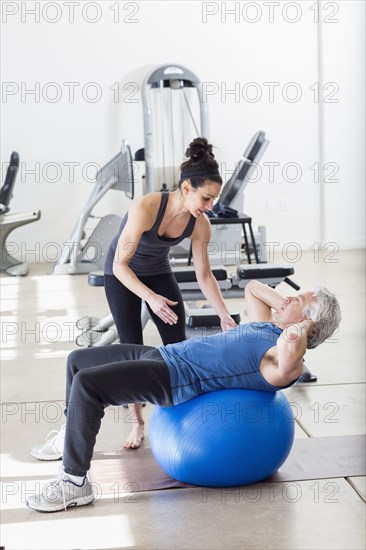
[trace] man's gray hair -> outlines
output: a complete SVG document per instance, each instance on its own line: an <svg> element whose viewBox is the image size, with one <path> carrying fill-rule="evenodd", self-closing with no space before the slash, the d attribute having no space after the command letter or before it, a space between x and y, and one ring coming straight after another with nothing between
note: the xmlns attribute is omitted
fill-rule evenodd
<svg viewBox="0 0 366 550"><path fill-rule="evenodd" d="M304 307L303 312L307 319L309 319L315 322L315 334L309 337L307 346L309 349L313 349L322 343L332 335L338 327L341 321L341 312L339 303L336 297L325 286L317 285L312 291L313 295L318 299Z"/></svg>

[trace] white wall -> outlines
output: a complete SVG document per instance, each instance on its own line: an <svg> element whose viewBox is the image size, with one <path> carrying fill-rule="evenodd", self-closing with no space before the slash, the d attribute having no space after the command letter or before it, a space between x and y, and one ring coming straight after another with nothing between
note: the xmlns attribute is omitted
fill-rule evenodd
<svg viewBox="0 0 366 550"><path fill-rule="evenodd" d="M313 2L287 2L275 2L108 2L75 2L73 18L69 2L2 2L2 89L1 156L3 169L13 150L19 151L21 163L12 203L12 212L40 208L42 220L14 231L9 240L18 244L26 261L34 261L33 249L44 250L51 241L62 245L68 238L93 184L84 179L85 174L91 178L94 172L91 162L102 165L118 152L122 138L126 138L134 151L143 146L142 107L139 93L128 99L129 87L116 102L112 88L117 81L122 89L127 82L140 84L150 67L166 63L180 63L195 72L204 84L217 92L207 96L210 121L210 140L214 145L224 173L232 170L253 134L261 128L271 142L263 158L259 179L246 187L244 210L253 217L254 226L266 225L268 241L282 243L297 242L305 249L320 241L335 241L341 247L364 247L364 165L363 161L364 85L364 2L355 0L319 3L320 34ZM128 203L118 191L112 191L94 211L98 215L112 212L123 214ZM315 167L332 161L340 167L336 177L340 182L323 185L315 180ZM317 101L315 89L334 81L340 89L335 94L338 104L324 103L324 95ZM97 83L102 97L93 103L93 83ZM74 100L70 101L70 82L77 83ZM61 91L61 97L52 102L56 90ZM39 86L36 96L26 92ZM73 179L69 163L76 163ZM295 91L300 94L297 101L292 101ZM236 88L239 97L227 92ZM275 168L272 182L270 169L271 165ZM261 96L253 100L255 89ZM120 13L115 23L117 4ZM270 98L270 86L275 90ZM30 171L36 169L37 177Z"/></svg>
<svg viewBox="0 0 366 550"><path fill-rule="evenodd" d="M335 82L339 87L339 92L331 99L339 99L336 103L324 102L321 122L323 126L323 163L330 163L326 172L327 180L324 186L324 241L338 243L341 248L361 247L365 246L365 118L365 2L361 1L341 2L341 10L338 15L340 23L334 25L322 24L322 38L323 52L322 69L324 82ZM330 87L326 93L332 92ZM338 173L331 174L334 169Z"/></svg>

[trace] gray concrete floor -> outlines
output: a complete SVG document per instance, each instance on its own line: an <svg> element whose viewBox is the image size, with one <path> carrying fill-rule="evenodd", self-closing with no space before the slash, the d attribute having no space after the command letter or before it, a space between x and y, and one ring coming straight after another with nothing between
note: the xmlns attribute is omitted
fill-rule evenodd
<svg viewBox="0 0 366 550"><path fill-rule="evenodd" d="M201 488L143 492L134 494L102 495L95 504L54 514L39 514L25 507L26 496L57 475L60 463L40 462L30 456L28 450L33 443L41 442L49 431L62 425L66 357L75 347L75 338L80 332L75 326L76 321L86 315L102 317L108 312L103 289L88 286L87 276L51 276L47 264L32 265L28 276L19 279L1 275L2 322L1 387L2 412L1 425L2 524L1 543L7 550L106 549L129 548L152 549L268 549L284 550L360 549L365 547L365 477L325 479L268 485L258 484L236 495L221 489L206 499ZM295 266L294 280L307 290L320 281L338 295L344 318L339 331L329 342L306 354L307 365L319 377L315 384L297 385L286 391L287 397L298 406L300 418L296 430L296 437L314 437L365 434L365 251L341 251L331 258L325 254L315 263L313 254L304 252ZM117 450L131 427L125 414L110 407L107 412L97 439L96 450ZM159 345L160 341L154 326L150 322L145 330L145 344ZM231 307L240 309L242 321L246 321L244 299L229 300ZM295 292L282 282L276 289L290 295ZM152 408L150 404L146 409L147 425ZM148 436L143 445L149 446Z"/></svg>

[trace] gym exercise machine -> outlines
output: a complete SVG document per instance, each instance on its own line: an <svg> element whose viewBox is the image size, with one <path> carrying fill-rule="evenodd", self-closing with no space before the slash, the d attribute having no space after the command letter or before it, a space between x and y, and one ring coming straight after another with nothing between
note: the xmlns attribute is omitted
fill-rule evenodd
<svg viewBox="0 0 366 550"><path fill-rule="evenodd" d="M0 191L0 271L5 271L8 275L15 276L26 276L29 272L29 267L26 263L16 259L9 251L7 241L9 234L15 229L22 226L36 221L40 219L41 214L39 210L12 214L10 213L10 203L13 196L13 190L15 183L16 177L19 167L19 157L18 153L14 151L11 155L9 165L6 174L5 181Z"/></svg>
<svg viewBox="0 0 366 550"><path fill-rule="evenodd" d="M179 167L184 159L184 154L188 144L196 136L209 136L208 121L208 109L202 93L202 83L194 73L181 65L170 65L166 64L155 68L146 75L141 88L144 128L144 151L146 186L146 193L160 190L162 186L168 189L173 189L179 179Z"/></svg>
<svg viewBox="0 0 366 550"><path fill-rule="evenodd" d="M134 199L134 177L132 156L129 145L123 140L120 152L96 173L96 182L92 191L83 208L70 238L63 250L60 259L53 265L53 274L85 274L97 269L103 269L105 255L110 243L117 232L121 222L121 218L113 213L100 218L96 226L88 238L85 237L85 228L89 219L94 217L92 213L95 206L104 196L111 189L123 191L129 199Z"/></svg>

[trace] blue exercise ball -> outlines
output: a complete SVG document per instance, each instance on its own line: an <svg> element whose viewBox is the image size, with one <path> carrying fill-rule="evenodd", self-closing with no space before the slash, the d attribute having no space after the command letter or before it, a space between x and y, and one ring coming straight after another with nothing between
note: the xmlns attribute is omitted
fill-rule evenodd
<svg viewBox="0 0 366 550"><path fill-rule="evenodd" d="M166 473L179 481L194 485L216 487L223 487L249 484L265 479L275 472L285 461L291 450L294 438L294 418L289 402L282 391L270 392L240 389L226 389L208 393L176 406L166 408L155 406L150 419L149 435L152 452L157 462Z"/></svg>

